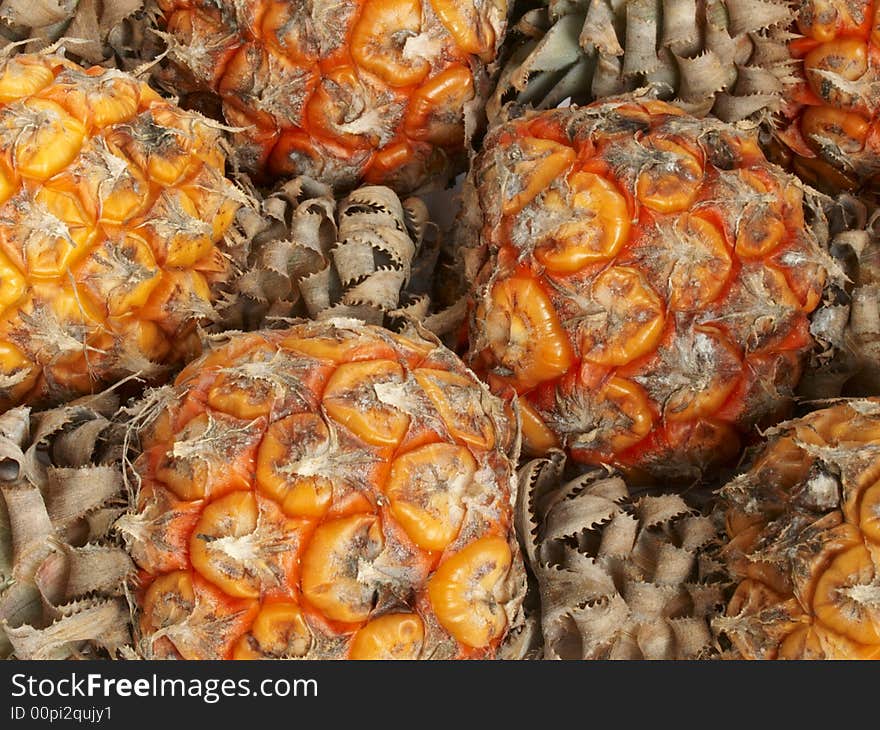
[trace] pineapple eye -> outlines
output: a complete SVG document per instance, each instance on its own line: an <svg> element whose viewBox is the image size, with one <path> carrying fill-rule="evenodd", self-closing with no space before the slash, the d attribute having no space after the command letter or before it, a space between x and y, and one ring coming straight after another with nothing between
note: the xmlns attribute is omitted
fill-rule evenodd
<svg viewBox="0 0 880 730"><path fill-rule="evenodd" d="M512 382L518 390L526 390L544 381L551 380L565 373L573 361L573 355L565 332L560 324L550 300L537 282L530 278L518 277L501 281L495 285L488 301L482 304L478 315L485 323L489 347L503 369L512 376Z"/></svg>
<svg viewBox="0 0 880 730"><path fill-rule="evenodd" d="M464 65L454 65L425 82L418 88L410 99L404 129L410 139L456 148L464 144L464 125L463 112L465 104L474 97L473 73Z"/></svg>
<svg viewBox="0 0 880 730"><path fill-rule="evenodd" d="M701 163L692 153L680 145L663 138L646 137L641 140L641 144L648 150L647 160L637 179L636 188L637 196L641 203L652 210L662 213L671 213L685 211L692 205L703 182L704 173Z"/></svg>
<svg viewBox="0 0 880 730"><path fill-rule="evenodd" d="M808 53L804 59L804 68L807 79L814 93L827 103L837 107L849 107L861 105L858 95L844 89L841 84L828 84L826 75L815 72L826 72L847 81L857 81L863 77L868 69L868 46L859 39L842 39L824 43Z"/></svg>
<svg viewBox="0 0 880 730"><path fill-rule="evenodd" d="M488 57L494 47L496 38L494 30L483 8L488 6L473 0L430 0L431 4L444 26L455 40L458 47L464 51L484 57Z"/></svg>
<svg viewBox="0 0 880 730"><path fill-rule="evenodd" d="M474 648L485 647L502 635L507 625L507 619L502 606L504 588L503 584L512 563L512 554L506 541L497 537L484 537L472 543L450 557L441 564L428 582L428 593L431 604L441 625L461 643Z"/></svg>
<svg viewBox="0 0 880 730"><path fill-rule="evenodd" d="M418 55L407 51L407 40L418 36L421 29L422 11L420 0L370 0L362 6L360 17L352 32L351 41L351 54L359 65L378 76L392 86L401 87L411 86L422 82L430 71L429 62Z"/></svg>
<svg viewBox="0 0 880 730"><path fill-rule="evenodd" d="M263 492L278 502L287 515L317 518L323 516L329 507L333 496L333 481L329 476L332 472L330 433L322 418L313 414L297 414L275 422L269 428L260 446L257 459L257 483Z"/></svg>
<svg viewBox="0 0 880 730"><path fill-rule="evenodd" d="M535 252L536 259L551 271L565 274L576 272L589 264L613 258L628 239L630 230L630 217L625 199L612 183L594 173L574 173L568 180L569 196L567 201L554 189L544 194L543 207L559 213L569 220L548 233L539 244Z"/></svg>
<svg viewBox="0 0 880 730"><path fill-rule="evenodd" d="M864 149L871 127L870 123L861 115L853 112L821 106L807 108L803 113L801 119L801 129L806 140L829 140L834 146L846 153L857 153Z"/></svg>
<svg viewBox="0 0 880 730"><path fill-rule="evenodd" d="M334 621L352 623L365 621L372 611L375 589L370 581L361 580L360 572L380 554L384 543L380 522L375 515L361 514L325 522L316 529L302 557L302 591L305 598L325 616Z"/></svg>
<svg viewBox="0 0 880 730"><path fill-rule="evenodd" d="M278 658L300 657L306 655L312 643L312 634L301 608L295 603L287 601L266 603L256 616L248 634L240 638L233 651L233 659L261 659L267 656Z"/></svg>
<svg viewBox="0 0 880 730"><path fill-rule="evenodd" d="M386 493L390 500L390 509L396 521L400 523L410 538L421 548L427 550L442 551L452 542L458 533L464 516L462 497L468 491L477 469L477 464L466 448L448 444L431 444L406 453L392 462Z"/></svg>
<svg viewBox="0 0 880 730"><path fill-rule="evenodd" d="M579 324L582 357L593 363L610 366L624 365L653 350L659 341L664 328L665 318L663 302L638 270L633 268L616 266L607 269L594 280L590 294L590 312Z"/></svg>
<svg viewBox="0 0 880 730"><path fill-rule="evenodd" d="M525 137L517 142L517 147L512 151L513 169L516 183L508 190L503 191L502 213L507 216L517 213L538 197L553 181L567 171L577 157L573 148L555 141L533 137Z"/></svg>
<svg viewBox="0 0 880 730"><path fill-rule="evenodd" d="M60 105L45 99L34 98L11 103L0 111L0 140L5 148L11 150L14 170L25 177L44 182L65 168L78 156L84 142L86 131L82 123L68 114Z"/></svg>
<svg viewBox="0 0 880 730"><path fill-rule="evenodd" d="M436 408L453 438L479 449L492 449L495 444L495 436L493 424L486 414L473 381L464 375L443 370L427 368L418 368L413 373L413 377Z"/></svg>
<svg viewBox="0 0 880 730"><path fill-rule="evenodd" d="M417 659L423 644L425 631L423 622L417 614L386 614L367 623L354 635L349 652L349 658L355 660L404 659Z"/></svg>
<svg viewBox="0 0 880 730"><path fill-rule="evenodd" d="M391 405L381 402L377 397L375 387L380 384L397 384L403 382L404 372L400 364L385 359L366 362L348 363L340 366L331 377L324 391L323 404L328 414L335 420L344 425L367 443L382 447L396 446L406 433L410 420L409 415Z"/></svg>

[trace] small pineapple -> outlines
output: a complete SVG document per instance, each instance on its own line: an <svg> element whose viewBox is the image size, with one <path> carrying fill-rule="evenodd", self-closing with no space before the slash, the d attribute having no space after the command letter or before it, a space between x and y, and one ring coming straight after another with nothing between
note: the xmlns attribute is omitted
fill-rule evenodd
<svg viewBox="0 0 880 730"><path fill-rule="evenodd" d="M780 419L789 404L812 341L809 316L823 298L823 288L838 272L804 216L814 208L799 181L766 162L754 138L716 120L698 120L663 102L634 100L596 103L587 107L527 113L490 131L472 169L464 239L472 250L486 249L489 255L478 277L477 300L470 326L470 362L498 393L508 387L519 393L525 446L535 454L560 445L578 460L646 471L660 477L694 477L722 461L734 458L756 425Z"/></svg>
<svg viewBox="0 0 880 730"><path fill-rule="evenodd" d="M732 644L732 656L750 659L880 659L880 465L880 399L846 401L773 428L749 469L719 491L717 513L725 528L727 541L722 554L737 585L724 615L714 621L718 633Z"/></svg>
<svg viewBox="0 0 880 730"><path fill-rule="evenodd" d="M87 70L57 55L25 54L0 57L0 382L0 411L23 402L61 402L137 372L149 378L197 351L196 325L215 317L214 305L231 269L234 252L224 241L243 196L224 175L225 157L217 124L165 101L143 83L123 72L93 67Z"/></svg>
<svg viewBox="0 0 880 730"><path fill-rule="evenodd" d="M230 336L228 343L187 366L172 385L153 392L132 422L143 450L134 465L140 487L135 512L117 523L143 573L138 592L140 649L146 657L198 659L319 658L477 658L494 656L509 630L517 626L525 579L513 529L514 439L503 405L444 347L415 335L401 336L351 319L297 324L289 329Z"/></svg>
<svg viewBox="0 0 880 730"><path fill-rule="evenodd" d="M209 91L219 97L227 123L242 129L235 137L240 163L246 170L270 176L307 175L347 191L360 182L386 185L406 194L435 180L441 183L465 164L465 137L473 131L488 85L487 65L492 63L506 27L507 0L357 0L353 2L254 0L158 0L171 58L177 70L168 83L176 92L192 90L194 104Z"/></svg>

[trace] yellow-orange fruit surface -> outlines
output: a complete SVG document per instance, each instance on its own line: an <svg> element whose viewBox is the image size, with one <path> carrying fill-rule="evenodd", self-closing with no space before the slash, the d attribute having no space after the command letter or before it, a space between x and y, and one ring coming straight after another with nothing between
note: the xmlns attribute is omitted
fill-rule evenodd
<svg viewBox="0 0 880 730"><path fill-rule="evenodd" d="M174 85L218 94L228 123L245 129L238 137L240 159L247 169L272 175L303 174L346 189L361 180L387 185L404 192L418 188L436 176L444 177L464 165L466 116L478 110L487 82L486 65L493 61L506 26L507 0L355 0L348 2L284 0L159 0L165 30L170 35L172 57L180 71Z"/></svg>
<svg viewBox="0 0 880 730"><path fill-rule="evenodd" d="M532 453L562 445L578 460L642 469L661 476L692 475L733 456L754 426L779 417L789 403L811 340L808 315L820 302L826 273L816 236L805 224L804 190L797 180L766 161L753 139L718 121L693 119L665 102L612 102L524 115L491 130L470 176L476 191L472 228L489 255L481 271L470 331L470 361L495 389L513 388L520 396L524 442Z"/></svg>
<svg viewBox="0 0 880 730"><path fill-rule="evenodd" d="M799 4L795 31L801 34L790 43L790 53L802 66L796 67L802 80L790 96L787 112L791 122L780 131L780 138L789 146L792 168L811 184L832 191L843 189L877 193L880 168L880 116L878 112L880 73L880 4L872 0L805 0Z"/></svg>
<svg viewBox="0 0 880 730"><path fill-rule="evenodd" d="M57 56L24 54L0 60L0 410L24 402L66 400L136 372L147 375L186 356L195 324L212 313L212 283L224 280L229 263L221 245L239 204L239 196L224 175L225 160L217 129L196 113L180 110L127 73L95 67L88 70Z"/></svg>
<svg viewBox="0 0 880 730"><path fill-rule="evenodd" d="M880 400L855 400L815 412L776 428L748 471L725 486L719 493L718 514L723 518L728 538L724 551L729 571L738 583L725 615L716 620L716 626L731 642L736 655L751 659L880 659Z"/></svg>
<svg viewBox="0 0 880 730"><path fill-rule="evenodd" d="M137 514L126 521L133 555L143 572L140 625L146 656L193 659L310 658L476 658L493 656L518 613L523 575L512 524L511 490L515 480L510 428L502 406L450 351L417 336L405 337L347 319L297 325L288 330L233 336L227 344L187 366L173 385L156 392L146 411L151 424L140 432L143 452L135 464L141 483Z"/></svg>

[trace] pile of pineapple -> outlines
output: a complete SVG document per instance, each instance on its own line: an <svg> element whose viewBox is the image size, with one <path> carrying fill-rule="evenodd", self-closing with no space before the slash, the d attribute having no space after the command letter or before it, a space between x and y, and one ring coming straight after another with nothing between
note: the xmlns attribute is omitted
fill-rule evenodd
<svg viewBox="0 0 880 730"><path fill-rule="evenodd" d="M0 19L0 657L198 659L549 659L880 658L880 77L880 5L868 0L131 0L112 3L1 0Z"/></svg>

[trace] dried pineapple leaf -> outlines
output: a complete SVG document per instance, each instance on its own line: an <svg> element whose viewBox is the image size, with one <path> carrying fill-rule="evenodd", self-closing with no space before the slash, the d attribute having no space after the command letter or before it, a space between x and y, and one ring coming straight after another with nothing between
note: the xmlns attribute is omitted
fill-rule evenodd
<svg viewBox="0 0 880 730"><path fill-rule="evenodd" d="M101 63L108 55L105 49L108 36L120 23L143 7L143 0L78 0L75 13L64 34L69 38L78 39L73 48L77 55L92 63Z"/></svg>
<svg viewBox="0 0 880 730"><path fill-rule="evenodd" d="M64 616L45 628L36 628L26 624L11 626L3 621L0 625L11 645L17 658L27 660L63 659L69 657L82 642L93 641L114 656L117 650L132 641L127 627L130 619L127 603L122 600L104 600L69 606Z"/></svg>
<svg viewBox="0 0 880 730"><path fill-rule="evenodd" d="M92 463L99 439L105 430L110 426L110 421L101 416L99 416L82 424L76 428L59 434L54 444L53 453L54 458L65 465L73 467L84 467Z"/></svg>
<svg viewBox="0 0 880 730"><path fill-rule="evenodd" d="M0 538L6 550L0 557L0 657L14 653L18 658L65 657L103 649L113 652L116 644L130 631L128 615L117 627L108 623L121 612L111 608L113 598L120 596L134 565L123 549L111 543L82 545L93 539L107 539L111 529L107 513L124 509L123 474L114 454L120 453L122 430L112 426L107 417L116 409L117 398L112 393L88 397L53 410L32 414L24 407L0 416L0 452L6 457L0 478ZM100 459L107 459L106 465L94 465Z"/></svg>
<svg viewBox="0 0 880 730"><path fill-rule="evenodd" d="M31 41L22 47L28 51L36 51L63 37L73 53L85 62L100 63L105 61L115 53L144 52L133 47L125 48L118 42L126 39L128 34L122 29L123 22L129 19L144 7L144 0L1 0L0 5L0 36L13 41L27 39Z"/></svg>
<svg viewBox="0 0 880 730"><path fill-rule="evenodd" d="M680 659L713 654L718 648L712 643L709 619L723 599L716 562L706 559L703 551L717 539L711 519L698 514L678 494L650 494L637 498L630 493L622 476L604 469L585 471L567 480L564 455L553 451L548 457L529 462L520 469L516 527L525 546L529 565L537 580L545 654L549 658L639 658Z"/></svg>
<svg viewBox="0 0 880 730"><path fill-rule="evenodd" d="M781 0L726 0L725 5L729 21L729 29L732 36L755 32L777 25L784 26L788 25L792 18L792 10L788 2Z"/></svg>
<svg viewBox="0 0 880 730"><path fill-rule="evenodd" d="M679 516L692 512L690 508L680 496L675 494L667 494L658 496L647 496L640 499L635 506L640 522L644 527L649 528L667 522Z"/></svg>
<svg viewBox="0 0 880 730"><path fill-rule="evenodd" d="M135 569L132 560L125 553L114 546L96 545L87 545L81 548L66 547L47 560L55 560L62 565L66 576L65 587L61 598L52 602L57 604L65 603L82 598L96 591L106 595L123 595L122 587L127 579L133 575ZM39 571L49 569L44 562Z"/></svg>
<svg viewBox="0 0 880 730"><path fill-rule="evenodd" d="M38 565L52 549L49 542L54 530L45 506L40 490L30 485L0 485L0 489L8 511L12 541L12 551L14 558L13 577L32 575Z"/></svg>
<svg viewBox="0 0 880 730"><path fill-rule="evenodd" d="M568 99L580 105L602 98L645 89L684 108L693 115L704 116L712 113L730 123L749 117L757 119L781 106L786 88L797 83L787 48L787 27L795 16L790 4L781 0L713 0L698 3L693 0L593 0L589 2L557 2L526 14L511 32L510 50L486 109L490 120L503 120L507 101L539 109L553 108Z"/></svg>
<svg viewBox="0 0 880 730"><path fill-rule="evenodd" d="M626 5L626 48L623 58L623 76L649 73L657 68L660 62L657 52L656 43L658 35L658 25L659 15L656 0L630 0Z"/></svg>
<svg viewBox="0 0 880 730"><path fill-rule="evenodd" d="M603 557L613 555L628 555L633 549L637 538L639 523L635 516L626 512L620 512L602 529L601 543L596 555Z"/></svg>
<svg viewBox="0 0 880 730"><path fill-rule="evenodd" d="M545 540L553 540L572 535L608 521L618 513L620 509L614 502L602 496L593 495L586 490L566 501L557 503L548 513L544 521L544 528L543 535Z"/></svg>
<svg viewBox="0 0 880 730"><path fill-rule="evenodd" d="M57 24L71 17L77 6L79 0L4 0L0 6L0 18L11 25L38 28Z"/></svg>
<svg viewBox="0 0 880 730"><path fill-rule="evenodd" d="M415 318L440 333L452 332L464 319L466 303L453 299L450 306L434 307L434 273L440 248L437 227L430 221L426 204L417 198L400 199L389 187L363 186L337 201L330 188L306 178L295 178L257 202L240 210L235 223L235 236L248 250L248 263L233 282L234 292L215 327L253 329L272 318L306 316L315 320L343 316L385 326Z"/></svg>
<svg viewBox="0 0 880 730"><path fill-rule="evenodd" d="M93 466L78 468L51 468L47 470L46 505L52 522L62 526L107 503L111 498L121 496L123 488L123 480L121 470L115 466Z"/></svg>

